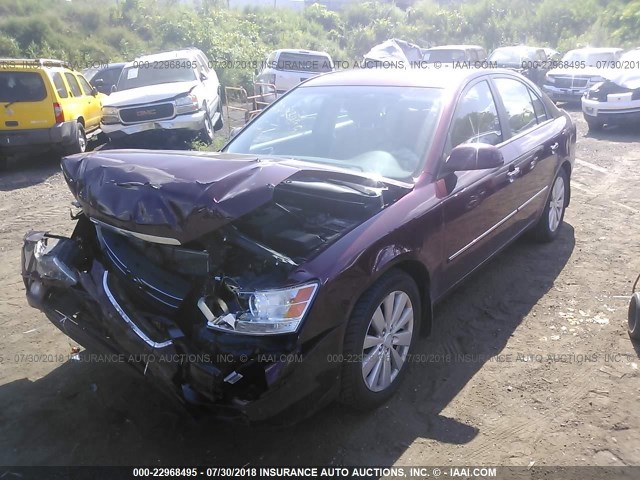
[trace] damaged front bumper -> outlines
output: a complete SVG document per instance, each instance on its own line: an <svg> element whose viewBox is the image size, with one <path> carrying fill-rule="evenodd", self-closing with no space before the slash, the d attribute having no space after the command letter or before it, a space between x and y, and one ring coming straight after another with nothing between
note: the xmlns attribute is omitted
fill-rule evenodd
<svg viewBox="0 0 640 480"><path fill-rule="evenodd" d="M93 253L85 238L75 232L71 239L40 232L31 232L25 236L22 254L22 272L29 304L45 313L51 322L72 339L93 352L124 355L128 363L165 390L173 393L183 404L212 407L218 416L244 421L257 422L269 419L288 422L309 414L336 397L340 363L329 361L331 355L340 351L343 331L335 328L305 343L300 343L296 334L263 337L221 332L207 328L207 320L203 317L194 323L202 326L186 331L170 318L140 310L127 295L127 286L119 273L112 271L108 261ZM180 315L199 315L194 311L181 311Z"/></svg>

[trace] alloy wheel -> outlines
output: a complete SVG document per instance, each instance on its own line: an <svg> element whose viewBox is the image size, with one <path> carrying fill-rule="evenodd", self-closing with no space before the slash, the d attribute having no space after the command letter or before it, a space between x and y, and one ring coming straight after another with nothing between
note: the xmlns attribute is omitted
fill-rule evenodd
<svg viewBox="0 0 640 480"><path fill-rule="evenodd" d="M565 202L565 189L564 178L559 175L556 179L553 185L551 195L549 209L549 229L553 232L555 232L559 226L562 219Z"/></svg>
<svg viewBox="0 0 640 480"><path fill-rule="evenodd" d="M364 340L362 355L362 373L365 384L370 391L379 392L388 388L400 372L406 360L413 336L414 318L413 307L409 296L401 291L393 291L387 295L376 309L370 321Z"/></svg>

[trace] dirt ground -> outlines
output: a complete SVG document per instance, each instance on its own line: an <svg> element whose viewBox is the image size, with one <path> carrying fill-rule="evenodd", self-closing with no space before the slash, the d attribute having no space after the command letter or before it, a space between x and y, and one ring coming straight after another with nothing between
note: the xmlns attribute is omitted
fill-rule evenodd
<svg viewBox="0 0 640 480"><path fill-rule="evenodd" d="M437 308L434 335L418 342L417 359L397 396L377 411L359 415L335 404L293 428L252 428L221 423L210 418L193 421L182 415L138 375L107 364L68 360L73 343L26 303L20 271L20 249L23 234L30 229L69 234L73 223L69 219L70 196L53 157L0 174L0 465L173 465L177 464L240 465L531 465L640 465L640 419L639 346L633 346L626 332L627 307L632 283L640 269L640 145L640 128L610 128L596 135L589 134L579 112L571 113L578 124L578 158L572 179L572 202L559 238L553 244L537 245L522 239L493 261ZM39 355L60 356L62 361L44 362Z"/></svg>

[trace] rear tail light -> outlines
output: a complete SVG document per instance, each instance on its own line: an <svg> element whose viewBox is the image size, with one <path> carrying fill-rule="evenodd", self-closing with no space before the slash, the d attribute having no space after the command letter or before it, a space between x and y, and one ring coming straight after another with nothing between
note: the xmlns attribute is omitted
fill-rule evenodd
<svg viewBox="0 0 640 480"><path fill-rule="evenodd" d="M53 104L55 119L56 123L61 123L65 121L64 114L64 112L62 108L59 103L57 103L57 102Z"/></svg>

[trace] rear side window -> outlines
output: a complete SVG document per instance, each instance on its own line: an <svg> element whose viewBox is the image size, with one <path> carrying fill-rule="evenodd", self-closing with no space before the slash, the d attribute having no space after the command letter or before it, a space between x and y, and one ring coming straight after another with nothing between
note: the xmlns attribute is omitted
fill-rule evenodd
<svg viewBox="0 0 640 480"><path fill-rule="evenodd" d="M537 125L536 111L533 104L529 90L524 84L514 79L502 78L498 78L494 80L498 91L503 101L508 117L509 126L513 134L516 135L527 130Z"/></svg>
<svg viewBox="0 0 640 480"><path fill-rule="evenodd" d="M449 149L463 143L484 143L494 145L501 143L503 138L495 102L487 81L482 81L472 86L461 98L454 116L449 136Z"/></svg>
<svg viewBox="0 0 640 480"><path fill-rule="evenodd" d="M67 98L68 96L67 88L65 84L61 74L55 71L51 76L58 95L61 98Z"/></svg>
<svg viewBox="0 0 640 480"><path fill-rule="evenodd" d="M47 97L46 87L40 74L36 72L0 71L0 102L34 102L43 100Z"/></svg>
<svg viewBox="0 0 640 480"><path fill-rule="evenodd" d="M281 52L278 59L276 68L277 70L292 71L311 72L318 73L331 71L331 63L328 57L320 55L313 55L300 53L286 52Z"/></svg>
<svg viewBox="0 0 640 480"><path fill-rule="evenodd" d="M73 96L82 96L82 91L81 93L80 87L75 77L72 73L65 73L65 76L70 89Z"/></svg>

